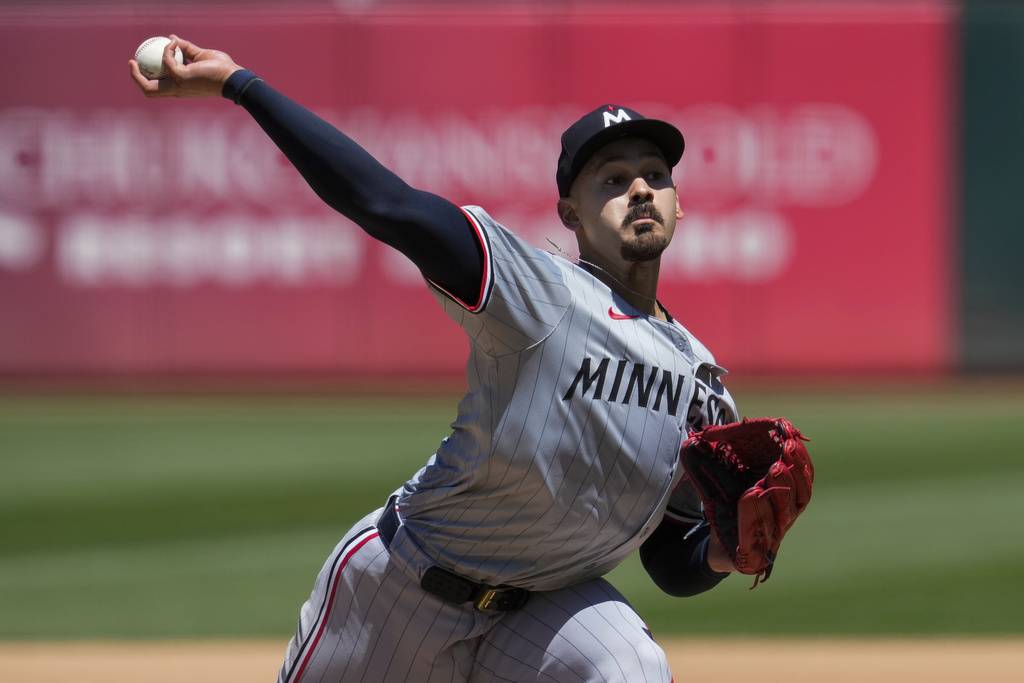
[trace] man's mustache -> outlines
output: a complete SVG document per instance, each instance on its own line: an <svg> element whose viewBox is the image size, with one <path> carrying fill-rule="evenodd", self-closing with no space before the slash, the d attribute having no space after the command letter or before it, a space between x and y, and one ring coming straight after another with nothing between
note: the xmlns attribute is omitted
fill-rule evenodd
<svg viewBox="0 0 1024 683"><path fill-rule="evenodd" d="M622 223L623 228L636 221L642 219L652 219L660 225L664 226L664 218L655 205L651 202L645 202L630 207Z"/></svg>

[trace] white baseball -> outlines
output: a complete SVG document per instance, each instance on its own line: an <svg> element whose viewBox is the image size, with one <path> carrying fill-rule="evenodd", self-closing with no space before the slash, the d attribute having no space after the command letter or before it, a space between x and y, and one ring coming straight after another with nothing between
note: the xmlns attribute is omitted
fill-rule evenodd
<svg viewBox="0 0 1024 683"><path fill-rule="evenodd" d="M161 79L167 74L162 62L163 52L166 45L171 42L169 38L159 36L148 39L140 45L135 54L135 58L143 75L150 79ZM183 55L180 48L175 47L175 58L179 65L183 63Z"/></svg>

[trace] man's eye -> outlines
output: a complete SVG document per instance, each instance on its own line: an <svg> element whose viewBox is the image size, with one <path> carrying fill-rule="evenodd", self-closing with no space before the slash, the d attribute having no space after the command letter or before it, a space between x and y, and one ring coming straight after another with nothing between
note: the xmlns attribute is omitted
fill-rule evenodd
<svg viewBox="0 0 1024 683"><path fill-rule="evenodd" d="M613 176L605 179L605 184L610 185L616 185L621 182L621 178L618 176Z"/></svg>

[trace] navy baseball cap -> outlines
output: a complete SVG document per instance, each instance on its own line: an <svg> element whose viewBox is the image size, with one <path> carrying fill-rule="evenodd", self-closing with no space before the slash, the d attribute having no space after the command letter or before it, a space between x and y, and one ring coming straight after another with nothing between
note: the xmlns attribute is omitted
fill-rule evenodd
<svg viewBox="0 0 1024 683"><path fill-rule="evenodd" d="M618 138L630 136L645 138L659 147L671 170L681 159L685 144L682 134L676 127L664 121L646 118L634 111L620 106L608 104L598 108L582 117L561 135L562 146L557 168L556 181L560 198L568 197L571 185L594 152L604 145Z"/></svg>

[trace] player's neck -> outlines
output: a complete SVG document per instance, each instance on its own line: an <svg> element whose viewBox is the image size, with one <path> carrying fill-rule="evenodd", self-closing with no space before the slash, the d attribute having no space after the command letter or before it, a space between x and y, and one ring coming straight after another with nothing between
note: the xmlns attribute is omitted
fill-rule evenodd
<svg viewBox="0 0 1024 683"><path fill-rule="evenodd" d="M632 307L649 315L668 321L670 317L657 300L657 286L660 274L660 257L648 262L620 262L614 265L595 255L572 256L548 238L548 241L559 253L573 261L586 270L620 296Z"/></svg>
<svg viewBox="0 0 1024 683"><path fill-rule="evenodd" d="M609 264L600 264L580 258L581 265L626 301L630 306L649 315L664 320L668 317L657 301L657 288L660 271L660 259L641 263L627 262L616 267Z"/></svg>

